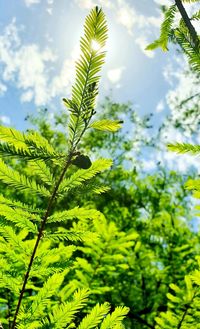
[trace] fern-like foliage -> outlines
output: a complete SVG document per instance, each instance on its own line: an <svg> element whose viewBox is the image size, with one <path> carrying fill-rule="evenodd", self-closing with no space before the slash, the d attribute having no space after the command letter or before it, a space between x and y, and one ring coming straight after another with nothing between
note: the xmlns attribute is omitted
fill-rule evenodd
<svg viewBox="0 0 200 329"><path fill-rule="evenodd" d="M185 143L175 143L173 144L168 144L168 149L171 151L182 154L186 153L190 153L194 155L196 155L200 154L200 145L196 145Z"/></svg>
<svg viewBox="0 0 200 329"><path fill-rule="evenodd" d="M114 290L114 286L120 285L120 280L124 270L128 271L131 261L129 257L132 253L132 249L135 245L139 235L134 231L126 233L119 230L114 222L109 223L103 215L102 215L93 220L93 226L90 230L98 235L95 240L95 244L89 235L84 239L83 246L78 247L81 253L79 257L77 257L72 272L72 280L69 282L68 287L69 291L79 288L87 287L90 288L91 292L99 297L106 292L114 299L115 292Z"/></svg>
<svg viewBox="0 0 200 329"><path fill-rule="evenodd" d="M146 49L149 50L153 50L159 47L161 47L163 51L167 51L168 49L168 43L171 32L172 26L174 19L175 15L177 11L176 5L172 5L166 11L164 16L164 20L161 26L159 39L155 40L152 44L148 45Z"/></svg>
<svg viewBox="0 0 200 329"><path fill-rule="evenodd" d="M31 193L35 193L45 197L49 197L50 196L50 192L43 186L39 184L37 184L35 180L31 179L15 170L10 169L1 159L0 161L0 180L6 184L13 187L14 188L20 190L20 191L27 190Z"/></svg>
<svg viewBox="0 0 200 329"><path fill-rule="evenodd" d="M72 99L64 99L64 103L70 110L71 114L69 127L70 131L69 140L71 146L81 138L82 131L87 128L89 122L94 114L95 100L98 93L98 85L100 77L99 74L101 68L104 62L105 53L102 49L105 45L107 37L107 27L104 14L102 10L97 7L91 11L85 22L84 31L84 35L81 39L81 48L82 54L80 59L76 64L76 78L75 83L72 89Z"/></svg>
<svg viewBox="0 0 200 329"><path fill-rule="evenodd" d="M156 324L156 329L185 329L200 328L199 320L200 290L199 291L200 284L200 270L196 270L190 274L185 276L185 281L183 287L180 287L173 283L169 286L171 291L167 294L168 300L168 304L167 311L160 313L159 317L156 318L157 326Z"/></svg>
<svg viewBox="0 0 200 329"><path fill-rule="evenodd" d="M109 159L99 159L94 162L90 168L86 170L82 169L78 170L68 178L64 179L60 186L60 190L58 190L62 193L68 191L81 185L86 181L90 180L99 173L105 170L109 169L112 164L112 161Z"/></svg>
<svg viewBox="0 0 200 329"><path fill-rule="evenodd" d="M91 121L95 113L95 101L98 93L99 73L104 61L105 53L103 49L107 38L107 24L102 9L95 7L86 18L84 31L84 35L81 39L81 54L80 59L76 64L76 78L72 90L72 99L63 101L70 111L70 118L68 126L68 141L66 135L66 152L60 152L55 148L39 133L31 131L21 132L13 128L0 127L0 153L3 157L0 161L0 182L6 187L5 194L0 195L0 295L5 297L1 298L0 319L5 329L68 328L95 328L102 324L102 328L119 328L124 317L129 312L127 308L118 308L110 314L110 306L106 303L98 304L90 311L86 309L87 315L78 313L86 304L89 291L84 289L65 293L68 286L67 275L73 265L73 254L85 240L94 242L98 237L98 232L92 231L92 223L103 217L96 209L90 209L77 206L71 209L56 210L56 201L72 191L75 195L78 189L89 188L91 193L100 193L108 191L108 187L94 182L95 177L103 171L111 167L112 161L108 159L99 159L92 163L88 156L81 153L79 144L86 131L90 128L114 132L121 127L120 122L107 119L100 121ZM14 200L8 196L14 191L20 196L20 200ZM33 202L30 206L27 202L27 194Z"/></svg>
<svg viewBox="0 0 200 329"><path fill-rule="evenodd" d="M45 138L36 132L27 133L23 133L13 128L9 128L0 126L0 154L6 156L16 157L30 160L39 159L47 160L62 157L63 155L56 152L52 146L48 142Z"/></svg>
<svg viewBox="0 0 200 329"><path fill-rule="evenodd" d="M186 30L185 25L184 28L179 28L173 33L175 33L175 37L178 43L181 47L186 55L188 59L188 61L191 67L194 71L195 72L200 72L200 54L199 47L195 47L191 42L190 38L187 36L188 32L183 33L183 29ZM197 18L196 16L197 20L199 20L198 16Z"/></svg>
<svg viewBox="0 0 200 329"><path fill-rule="evenodd" d="M95 121L89 126L92 128L94 128L98 130L106 131L115 132L119 129L121 128L121 123L120 121L104 120L98 120L100 121Z"/></svg>

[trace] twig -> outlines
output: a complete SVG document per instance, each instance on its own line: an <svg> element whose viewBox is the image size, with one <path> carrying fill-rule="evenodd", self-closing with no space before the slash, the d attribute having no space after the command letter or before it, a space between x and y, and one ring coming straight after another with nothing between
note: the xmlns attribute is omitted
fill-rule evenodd
<svg viewBox="0 0 200 329"><path fill-rule="evenodd" d="M138 315L131 312L130 311L127 315L127 317L134 319L139 322L147 326L147 327L151 329L155 329L155 327L147 322L147 321L142 318Z"/></svg>
<svg viewBox="0 0 200 329"><path fill-rule="evenodd" d="M18 301L17 307L15 312L14 319L12 324L11 329L15 329L16 322L18 314L21 304L25 290L26 286L30 273L35 256L39 243L43 235L43 232L50 212L57 193L58 189L69 166L70 165L73 152L69 153L69 154L68 158L56 185L55 186L51 196L49 200L48 206L42 221L41 226L38 232L37 238L35 244L26 273L24 279L23 284Z"/></svg>

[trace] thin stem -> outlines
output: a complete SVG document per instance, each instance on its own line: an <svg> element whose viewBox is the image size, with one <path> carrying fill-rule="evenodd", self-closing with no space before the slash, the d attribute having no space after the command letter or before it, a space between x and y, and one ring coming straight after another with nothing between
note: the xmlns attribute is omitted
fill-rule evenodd
<svg viewBox="0 0 200 329"><path fill-rule="evenodd" d="M181 0L175 0L176 5L181 15L184 22L188 29L192 40L195 47L198 47L199 43L199 41L197 33L194 27L191 22L189 17L183 5Z"/></svg>
<svg viewBox="0 0 200 329"><path fill-rule="evenodd" d="M193 296L189 304L187 304L184 312L177 326L177 329L180 329L184 321L189 309L191 308L191 305L193 301L196 296L197 291L195 291Z"/></svg>
<svg viewBox="0 0 200 329"><path fill-rule="evenodd" d="M43 235L44 228L50 213L52 206L56 196L56 194L66 172L71 162L71 157L72 159L74 148L73 151L68 153L70 154L69 155L65 165L57 182L54 188L51 196L49 200L47 208L40 227L32 254L30 260L24 279L22 287L18 301L17 307L15 312L14 319L12 324L11 329L15 329L16 322L19 311L25 290L26 286L30 273L35 256L39 243Z"/></svg>
<svg viewBox="0 0 200 329"><path fill-rule="evenodd" d="M184 320L186 315L187 315L188 309L189 311L190 306L188 306L185 310L179 323L178 324L177 329L180 329Z"/></svg>

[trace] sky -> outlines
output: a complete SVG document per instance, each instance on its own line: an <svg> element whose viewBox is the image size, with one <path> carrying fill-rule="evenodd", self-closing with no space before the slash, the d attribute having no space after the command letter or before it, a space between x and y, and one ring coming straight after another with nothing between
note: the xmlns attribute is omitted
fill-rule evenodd
<svg viewBox="0 0 200 329"><path fill-rule="evenodd" d="M196 91L192 79L183 75L186 63L181 56L179 57L173 47L169 47L169 52L165 53L158 49L154 52L146 51L145 47L159 36L159 29L163 18L159 5L169 5L174 2L170 0L70 0L0 0L0 119L3 124L23 130L27 128L27 121L24 120L27 114L35 113L42 108L48 108L52 114L63 108L62 98L70 96L71 86L74 76L74 64L79 52L79 39L83 32L84 18L92 7L96 5L102 6L107 18L109 33L107 49L106 63L103 68L100 86L100 100L108 95L112 95L113 100L117 102L124 102L131 101L135 110L142 115L154 112L154 124L160 124L166 115L173 109L176 98L184 89L184 97ZM170 139L174 135L173 131L169 135Z"/></svg>

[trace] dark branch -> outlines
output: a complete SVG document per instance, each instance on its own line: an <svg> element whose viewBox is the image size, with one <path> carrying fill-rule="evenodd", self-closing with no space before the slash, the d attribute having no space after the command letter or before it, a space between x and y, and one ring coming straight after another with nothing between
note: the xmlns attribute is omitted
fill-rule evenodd
<svg viewBox="0 0 200 329"><path fill-rule="evenodd" d="M190 19L183 5L181 0L175 0L175 3L179 11L186 26L187 27L190 34L191 38L192 41L194 46L197 47L199 46L199 39L196 31L190 20Z"/></svg>
<svg viewBox="0 0 200 329"><path fill-rule="evenodd" d="M147 322L147 321L142 318L137 314L135 314L130 311L127 316L128 317L132 319L134 319L139 322L146 326L147 327L151 329L155 329L155 327Z"/></svg>

